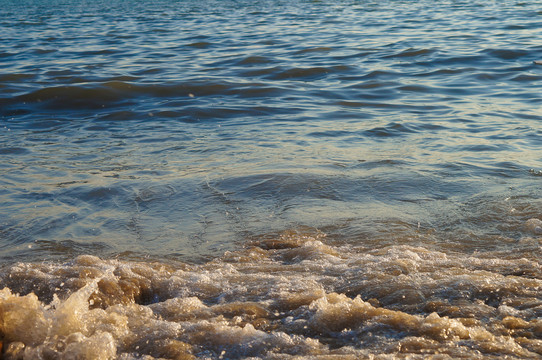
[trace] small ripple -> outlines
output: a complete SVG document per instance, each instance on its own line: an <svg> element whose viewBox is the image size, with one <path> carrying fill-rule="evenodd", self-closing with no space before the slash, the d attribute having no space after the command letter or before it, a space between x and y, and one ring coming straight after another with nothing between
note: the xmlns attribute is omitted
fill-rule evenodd
<svg viewBox="0 0 542 360"><path fill-rule="evenodd" d="M140 77L136 76L123 75L121 76L115 76L108 79L108 81L115 81L130 82L134 82L140 79Z"/></svg>
<svg viewBox="0 0 542 360"><path fill-rule="evenodd" d="M184 114L184 112L180 111L159 111L152 114L152 116L155 116L161 118L181 118Z"/></svg>
<svg viewBox="0 0 542 360"><path fill-rule="evenodd" d="M432 87L419 85L405 85L407 86L402 86L398 87L399 90L404 91L422 93L434 93L435 91L436 90Z"/></svg>
<svg viewBox="0 0 542 360"><path fill-rule="evenodd" d="M42 55L56 52L59 50L57 49L45 49L37 48L39 49L34 49L33 52L37 55Z"/></svg>
<svg viewBox="0 0 542 360"><path fill-rule="evenodd" d="M319 138L326 137L342 137L352 135L352 132L348 131L328 130L330 131L322 131L312 132L306 135Z"/></svg>
<svg viewBox="0 0 542 360"><path fill-rule="evenodd" d="M71 240L63 240L59 241L49 240L37 240L35 242L36 250L50 253L56 255L67 256L72 255L85 254L89 252L98 253L102 253L112 249L112 246L104 242L89 242L91 243L78 242ZM80 233L87 235L96 235L96 231L93 229L78 229Z"/></svg>
<svg viewBox="0 0 542 360"><path fill-rule="evenodd" d="M477 66L482 62L486 60L486 56L480 55L466 55L462 56L454 56L436 59L429 62L417 63L420 65L434 66L451 65L457 66L458 65L465 66L465 64L471 64Z"/></svg>
<svg viewBox="0 0 542 360"><path fill-rule="evenodd" d="M342 100L334 103L334 105L347 107L352 108L365 108L388 109L400 109L403 111L429 111L442 110L449 111L445 106L431 105L421 104L423 105L410 105L402 103L394 104L396 103L382 102L356 101ZM389 99L389 95L386 97Z"/></svg>
<svg viewBox="0 0 542 360"><path fill-rule="evenodd" d="M396 72L379 70L374 70L376 71L372 71L365 75L359 78L364 80L371 79L397 79L400 74Z"/></svg>
<svg viewBox="0 0 542 360"><path fill-rule="evenodd" d="M274 74L278 72L282 71L283 68L279 66L275 66L273 67L262 68L258 69L241 72L244 77L262 77Z"/></svg>
<svg viewBox="0 0 542 360"><path fill-rule="evenodd" d="M9 52L5 51L0 51L0 58L5 58L18 55L18 53Z"/></svg>
<svg viewBox="0 0 542 360"><path fill-rule="evenodd" d="M495 80L502 79L504 76L501 74L493 72L480 72L472 76L476 79L482 81L487 81L491 82Z"/></svg>
<svg viewBox="0 0 542 360"><path fill-rule="evenodd" d="M32 74L22 73L13 73L9 74L0 74L0 82L4 83L5 82L13 82L26 81L37 78L36 77L36 76Z"/></svg>
<svg viewBox="0 0 542 360"><path fill-rule="evenodd" d="M511 81L522 82L529 82L540 81L542 78L542 76L536 75L524 74L520 74L510 79Z"/></svg>
<svg viewBox="0 0 542 360"><path fill-rule="evenodd" d="M515 149L511 146L506 144L479 144L477 145L471 145L457 146L453 148L457 151L478 152L492 152L509 151Z"/></svg>
<svg viewBox="0 0 542 360"><path fill-rule="evenodd" d="M213 45L212 44L208 42L202 41L198 42L196 42L188 44L186 46L194 48L202 49L206 49Z"/></svg>
<svg viewBox="0 0 542 360"><path fill-rule="evenodd" d="M177 193L177 190L171 185L151 185L153 186L146 187L139 190L135 200L138 202L148 202L160 200L164 200L169 198Z"/></svg>
<svg viewBox="0 0 542 360"><path fill-rule="evenodd" d="M254 116L267 115L271 110L276 113L276 111L271 108L263 108L259 107L257 108L231 107L220 106L203 108L196 106L191 106L183 108L183 116L179 120L187 122L196 122L208 120L224 119L233 118L241 116Z"/></svg>
<svg viewBox="0 0 542 360"><path fill-rule="evenodd" d="M409 126L405 124L393 122L381 127L377 127L367 130L363 132L364 135L372 138L377 137L398 137L417 132L418 131Z"/></svg>
<svg viewBox="0 0 542 360"><path fill-rule="evenodd" d="M141 113L135 112L133 111L124 110L120 111L114 111L97 117L97 120L113 120L111 121L120 120L137 119L141 118ZM108 128L99 128L96 130L105 130ZM92 128L88 128L91 129L92 131Z"/></svg>
<svg viewBox="0 0 542 360"><path fill-rule="evenodd" d="M123 51L116 49L99 49L97 50L92 50L80 51L73 53L77 56L81 56L84 57L88 56L105 55L111 55L119 53Z"/></svg>
<svg viewBox="0 0 542 360"><path fill-rule="evenodd" d="M26 154L30 153L30 150L26 149L27 148L15 147L0 147L0 154L3 155L13 155Z"/></svg>
<svg viewBox="0 0 542 360"><path fill-rule="evenodd" d="M274 86L270 86L262 84L246 84L245 86L238 88L232 89L231 93L238 96L242 98L265 98L272 97L287 93L287 90L283 88Z"/></svg>
<svg viewBox="0 0 542 360"><path fill-rule="evenodd" d="M418 49L410 48L408 49L400 52L400 53L388 55L383 57L384 58L408 58L426 56L436 53L436 49Z"/></svg>
<svg viewBox="0 0 542 360"><path fill-rule="evenodd" d="M323 47L314 47L300 50L294 53L294 54L298 55L310 53L325 53L329 52L333 50L333 48L329 47L321 46Z"/></svg>
<svg viewBox="0 0 542 360"><path fill-rule="evenodd" d="M77 73L78 72L71 70L73 69L65 68L61 70L54 69L56 70L52 70L45 72L45 75L48 76L54 77L63 76L76 75Z"/></svg>
<svg viewBox="0 0 542 360"><path fill-rule="evenodd" d="M331 74L340 73L349 71L353 69L352 67L344 65L338 65L331 67L321 67L299 68L294 68L283 71L273 75L269 78L276 80L299 79L303 79L305 80L322 78L327 76Z"/></svg>
<svg viewBox="0 0 542 360"><path fill-rule="evenodd" d="M120 93L107 88L99 87L67 86L51 87L37 90L27 94L15 98L13 103L18 104L23 103L33 103L38 104L42 107L49 109L59 110L78 109L96 109L101 108L112 103L117 103L123 100L124 96Z"/></svg>
<svg viewBox="0 0 542 360"><path fill-rule="evenodd" d="M515 112L510 114L511 116L523 119L530 120L534 120L541 121L542 119L542 115L538 114L530 114L525 112L521 112L519 113Z"/></svg>
<svg viewBox="0 0 542 360"><path fill-rule="evenodd" d="M237 62L238 67L239 66L254 65L266 64L270 63L273 61L269 58L264 56L248 56Z"/></svg>
<svg viewBox="0 0 542 360"><path fill-rule="evenodd" d="M436 130L438 131L449 130L449 127L436 123L421 123L416 126L417 129L420 129L424 131L432 131Z"/></svg>
<svg viewBox="0 0 542 360"><path fill-rule="evenodd" d="M418 73L416 73L412 76L419 77L438 77L442 75L445 76L461 74L469 74L475 71L477 71L477 69L473 67L467 67L463 68L447 69L442 69L431 71L426 71Z"/></svg>
<svg viewBox="0 0 542 360"><path fill-rule="evenodd" d="M504 60L513 60L518 59L522 57L524 57L530 53L524 50L508 49L486 49L481 53L484 53L493 57Z"/></svg>
<svg viewBox="0 0 542 360"><path fill-rule="evenodd" d="M395 81L363 81L363 82L348 86L348 88L355 89L372 89L389 88L393 88L397 87L401 84L400 83Z"/></svg>
<svg viewBox="0 0 542 360"><path fill-rule="evenodd" d="M66 122L57 118L53 119L48 119L44 118L46 119L37 119L31 123L26 125L26 128L31 129L36 133L37 132L47 132L54 131L58 129Z"/></svg>
<svg viewBox="0 0 542 360"><path fill-rule="evenodd" d="M145 75L154 75L162 73L166 71L166 69L162 68L151 68L149 69L145 69L134 72L133 74L138 76Z"/></svg>
<svg viewBox="0 0 542 360"><path fill-rule="evenodd" d="M377 169L375 168L389 167L394 168L409 165L409 163L403 160L397 159L385 159L383 160L361 161L353 167L368 170Z"/></svg>

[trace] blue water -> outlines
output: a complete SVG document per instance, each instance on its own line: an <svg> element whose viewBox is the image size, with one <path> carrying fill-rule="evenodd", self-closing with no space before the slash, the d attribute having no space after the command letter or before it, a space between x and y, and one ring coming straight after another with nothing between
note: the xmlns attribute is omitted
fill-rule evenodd
<svg viewBox="0 0 542 360"><path fill-rule="evenodd" d="M0 216L1 254L6 260L21 256L37 259L83 253L181 256L186 259L220 255L224 250L233 249L251 237L303 226L324 229L349 243L375 237L390 242L387 232L391 227L408 238L410 228L445 229L449 242L482 242L481 246L499 246L485 241L500 224L507 237L518 238L517 223L537 214L540 194L541 144L541 91L542 67L533 64L541 55L542 12L538 2L496 1L155 1L151 3L134 1L2 1L0 8L0 151L2 155L0 178ZM509 213L517 205L527 213Z"/></svg>
<svg viewBox="0 0 542 360"><path fill-rule="evenodd" d="M259 0L152 0L0 0L0 358L155 359L280 359L425 358L430 355L478 359L539 358L541 351L542 225L542 66L533 62L542 59L542 1Z"/></svg>

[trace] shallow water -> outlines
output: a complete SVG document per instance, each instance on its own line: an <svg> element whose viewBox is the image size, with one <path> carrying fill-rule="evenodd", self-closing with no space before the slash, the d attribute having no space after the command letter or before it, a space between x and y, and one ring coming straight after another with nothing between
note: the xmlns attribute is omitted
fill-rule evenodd
<svg viewBox="0 0 542 360"><path fill-rule="evenodd" d="M455 358L539 357L542 352L540 314L542 307L540 258L542 161L540 119L542 67L532 62L541 59L540 31L542 20L541 2L493 1L196 1L0 1L0 220L0 289L0 326L6 358L221 358L424 358L430 355ZM104 344L102 353L95 353L95 344Z"/></svg>

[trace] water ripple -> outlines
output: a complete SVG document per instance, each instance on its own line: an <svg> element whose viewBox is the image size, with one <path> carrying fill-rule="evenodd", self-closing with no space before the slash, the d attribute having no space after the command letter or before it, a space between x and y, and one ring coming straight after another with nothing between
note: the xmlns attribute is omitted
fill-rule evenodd
<svg viewBox="0 0 542 360"><path fill-rule="evenodd" d="M186 248L196 256L217 255L252 236L302 224L318 227L342 226L343 234L358 234L354 241L365 242L388 224L421 224L449 229L436 242L507 247L510 243L494 241L495 223L478 221L485 216L503 224L534 215L520 200L512 209L504 199L515 196L535 205L541 193L535 175L542 165L538 151L541 144L540 113L542 67L533 64L542 49L538 37L540 11L534 3L457 1L329 1L287 0L124 1L67 2L62 0L2 2L0 25L0 183L0 224L6 252L39 239L42 251L60 252L79 247L105 253L160 253L160 249ZM467 216L460 204L469 204L475 194L497 206L477 206L478 217ZM470 244L474 227L479 245ZM509 231L506 237L518 240L517 232ZM380 241L392 241L393 236L383 236ZM56 250L47 244L58 240Z"/></svg>

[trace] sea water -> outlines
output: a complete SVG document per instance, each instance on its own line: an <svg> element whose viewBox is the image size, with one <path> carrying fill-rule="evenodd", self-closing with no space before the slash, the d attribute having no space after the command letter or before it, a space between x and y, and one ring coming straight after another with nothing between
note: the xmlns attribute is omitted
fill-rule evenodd
<svg viewBox="0 0 542 360"><path fill-rule="evenodd" d="M0 335L4 359L446 359L539 358L542 354L542 150L542 67L533 63L542 59L542 1L501 1L227 0L109 0L0 0Z"/></svg>

